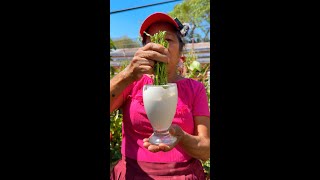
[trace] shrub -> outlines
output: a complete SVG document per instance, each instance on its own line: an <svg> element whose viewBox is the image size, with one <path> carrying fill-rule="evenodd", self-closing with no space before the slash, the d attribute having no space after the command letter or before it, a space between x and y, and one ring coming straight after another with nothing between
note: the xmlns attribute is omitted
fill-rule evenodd
<svg viewBox="0 0 320 180"><path fill-rule="evenodd" d="M118 161L121 157L121 151L122 133L122 113L120 113L120 110L117 110L110 114L110 132L112 137L110 137L110 158L111 164Z"/></svg>

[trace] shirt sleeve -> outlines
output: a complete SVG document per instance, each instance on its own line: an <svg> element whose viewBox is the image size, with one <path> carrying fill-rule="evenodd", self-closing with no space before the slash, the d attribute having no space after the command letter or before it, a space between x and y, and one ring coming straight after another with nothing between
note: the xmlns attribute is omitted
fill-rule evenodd
<svg viewBox="0 0 320 180"><path fill-rule="evenodd" d="M203 84L201 82L198 87L196 92L195 93L193 107L193 115L196 116L205 116L210 117L209 107L208 104L208 100L206 92L206 90Z"/></svg>

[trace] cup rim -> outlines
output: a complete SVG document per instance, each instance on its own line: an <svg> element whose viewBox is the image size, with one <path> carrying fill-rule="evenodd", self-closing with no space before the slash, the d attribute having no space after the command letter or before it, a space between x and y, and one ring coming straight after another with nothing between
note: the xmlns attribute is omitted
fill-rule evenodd
<svg viewBox="0 0 320 180"><path fill-rule="evenodd" d="M166 86L175 86L178 84L176 83L168 83L165 85L161 85L147 84L143 85L146 86L151 86L152 88L152 86L156 87L159 86L157 87Z"/></svg>

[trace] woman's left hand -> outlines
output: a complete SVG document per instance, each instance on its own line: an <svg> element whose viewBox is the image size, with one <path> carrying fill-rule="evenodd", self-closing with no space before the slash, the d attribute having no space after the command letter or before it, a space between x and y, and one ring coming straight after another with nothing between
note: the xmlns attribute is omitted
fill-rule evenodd
<svg viewBox="0 0 320 180"><path fill-rule="evenodd" d="M185 134L185 133L181 128L181 127L175 124L172 124L170 128L169 127L169 131L171 135L176 137L177 139L177 141L172 145L168 145L161 143L158 145L154 145L149 142L149 138L147 138L143 139L143 146L151 152L157 153L156 152L162 151L166 152L172 150L180 141Z"/></svg>

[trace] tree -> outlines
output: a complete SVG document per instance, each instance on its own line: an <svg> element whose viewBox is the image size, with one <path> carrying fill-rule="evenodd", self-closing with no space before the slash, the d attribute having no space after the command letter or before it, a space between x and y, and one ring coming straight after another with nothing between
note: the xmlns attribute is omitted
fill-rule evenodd
<svg viewBox="0 0 320 180"><path fill-rule="evenodd" d="M206 24L210 24L210 0L186 0L181 3L176 5L174 8L175 9L168 14L173 17L177 17L182 23L189 23L191 27L190 28L187 38L188 42L192 42L192 37L193 39L195 35L195 31L197 28L204 32L205 35L203 39L208 39L208 36L210 32L210 26L206 26Z"/></svg>
<svg viewBox="0 0 320 180"><path fill-rule="evenodd" d="M110 37L110 52L112 48L113 49L116 49L116 47L114 43Z"/></svg>
<svg viewBox="0 0 320 180"><path fill-rule="evenodd" d="M124 36L122 37L117 39L113 41L115 46L119 48L130 48L139 47L141 46L139 42L129 38L130 37Z"/></svg>

